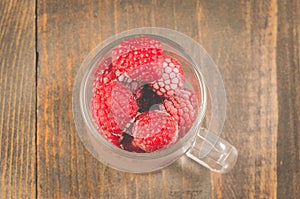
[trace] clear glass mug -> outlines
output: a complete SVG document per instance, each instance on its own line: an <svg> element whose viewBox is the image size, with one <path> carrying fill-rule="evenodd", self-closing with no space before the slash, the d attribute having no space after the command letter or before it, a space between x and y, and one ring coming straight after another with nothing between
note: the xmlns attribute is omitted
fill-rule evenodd
<svg viewBox="0 0 300 199"><path fill-rule="evenodd" d="M124 32L109 38L97 46L88 56L81 66L78 73L74 84L73 93L73 112L74 120L78 134L85 146L94 157L103 163L109 166L122 171L137 173L150 172L166 167L184 155L185 155L213 171L221 173L226 173L235 165L238 154L236 148L224 140L219 137L223 127L225 119L225 113L226 97L222 79L217 67L204 49L199 44L189 37L176 31L170 29L150 27L134 29ZM164 149L148 153L133 153L116 147L107 141L98 131L93 122L90 104L92 96L92 87L96 71L96 63L101 59L106 57L114 46L126 39L142 35L153 37L160 41L163 45L164 50L169 52L180 58L185 63L186 78L197 94L200 101L199 106L197 111L198 115L189 131L186 135L173 144Z"/></svg>

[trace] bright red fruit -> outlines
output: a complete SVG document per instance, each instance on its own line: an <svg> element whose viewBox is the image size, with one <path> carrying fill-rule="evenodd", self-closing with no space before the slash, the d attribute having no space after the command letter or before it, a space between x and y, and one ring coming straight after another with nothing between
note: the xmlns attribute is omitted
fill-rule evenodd
<svg viewBox="0 0 300 199"><path fill-rule="evenodd" d="M128 88L121 83L116 81L111 81L107 83L102 83L101 80L103 78L99 78L99 82L95 84L96 86L94 89L94 94L92 98L91 107L92 113L96 123L102 129L108 131L113 134L117 135L121 135L126 128L136 115L137 114L138 106L132 93L129 88Z"/></svg>
<svg viewBox="0 0 300 199"><path fill-rule="evenodd" d="M111 70L112 68L112 59L110 56L109 58L102 60L104 59L101 59L97 62L95 67L96 71L96 76L98 76L98 77L102 75L103 74L105 70Z"/></svg>
<svg viewBox="0 0 300 199"><path fill-rule="evenodd" d="M183 137L188 131L191 127L197 115L198 101L196 95L191 91L187 89L182 89L184 90L177 91L175 95L169 98L164 100L164 102L160 105L160 109L165 111L169 113L177 122L179 127L179 137Z"/></svg>
<svg viewBox="0 0 300 199"><path fill-rule="evenodd" d="M145 112L140 115L135 122L132 131L132 135L134 138L132 144L147 152L152 152L157 150L162 149L168 146L176 141L178 137L178 129L177 122L167 113L162 111L156 110Z"/></svg>
<svg viewBox="0 0 300 199"><path fill-rule="evenodd" d="M120 148L121 148L120 144L119 142L120 138L119 136L112 133L108 131L103 130L99 130L105 139L114 145Z"/></svg>
<svg viewBox="0 0 300 199"><path fill-rule="evenodd" d="M113 69L112 65L111 58L109 58L101 62L97 63L97 69L95 73L95 77L96 77L95 81L93 83L93 90L95 94L95 89L102 87L103 85L113 81L117 80L117 77L114 70Z"/></svg>
<svg viewBox="0 0 300 199"><path fill-rule="evenodd" d="M185 75L180 62L174 58L169 57L165 57L163 64L163 70L162 77L159 79L150 84L153 90L160 96L169 97L173 95L178 90L182 89L184 85L185 77Z"/></svg>
<svg viewBox="0 0 300 199"><path fill-rule="evenodd" d="M163 51L161 43L155 39L145 36L141 37L133 38L122 42L112 50L112 58L114 66L118 76L124 73L126 73L130 78L135 79L140 81L151 82L155 80L160 78L162 74Z"/></svg>

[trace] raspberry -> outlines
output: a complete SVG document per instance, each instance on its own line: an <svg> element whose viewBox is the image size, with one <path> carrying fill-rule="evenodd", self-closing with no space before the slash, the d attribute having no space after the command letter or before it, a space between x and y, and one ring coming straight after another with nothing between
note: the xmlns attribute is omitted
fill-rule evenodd
<svg viewBox="0 0 300 199"><path fill-rule="evenodd" d="M154 39L146 36L141 37L133 38L122 42L112 50L112 58L115 69L119 74L125 73L130 78L138 80L147 82L151 82L155 80L160 78L162 74L163 49L161 43Z"/></svg>
<svg viewBox="0 0 300 199"><path fill-rule="evenodd" d="M177 122L179 127L179 137L182 137L188 132L192 125L197 115L197 111L198 103L196 95L191 91L187 89L182 89L184 90L177 91L175 95L169 98L164 100L164 102L160 105L160 109L165 111L171 115Z"/></svg>
<svg viewBox="0 0 300 199"><path fill-rule="evenodd" d="M134 137L133 141L133 145L137 146L146 152L151 152L162 149L168 146L176 141L178 137L178 129L177 122L167 113L162 111L156 110L145 112L140 115L135 122L132 131L132 136Z"/></svg>
<svg viewBox="0 0 300 199"><path fill-rule="evenodd" d="M101 59L97 62L95 67L96 71L96 73L95 73L97 77L98 77L102 76L105 70L111 70L112 68L112 58L110 57L106 59L105 60Z"/></svg>
<svg viewBox="0 0 300 199"><path fill-rule="evenodd" d="M113 69L110 57L102 62L98 63L97 69L95 74L96 78L94 82L93 83L93 87L94 91L92 92L95 92L95 89L100 87L104 85L102 84L106 84L112 81L117 80L117 77L114 70Z"/></svg>
<svg viewBox="0 0 300 199"><path fill-rule="evenodd" d="M174 58L169 57L165 57L163 64L163 73L161 78L151 84L152 89L159 95L161 96L168 97L173 96L177 89L182 89L184 85L185 77L184 72L182 68L182 66L179 61Z"/></svg>
<svg viewBox="0 0 300 199"><path fill-rule="evenodd" d="M155 106L157 106L163 102L165 98L161 96L158 96L151 88L148 84L145 84L137 89L134 93L139 109L138 111L141 113L147 111L152 110L156 108Z"/></svg>
<svg viewBox="0 0 300 199"><path fill-rule="evenodd" d="M122 135L122 131L129 125L132 119L136 116L138 108L137 104L135 100L134 96L129 89L121 83L116 81L111 81L107 83L99 82L94 85L98 86L94 88L94 94L92 98L91 107L92 113L96 123L100 126L102 130L106 130L116 135ZM102 79L100 77L99 81Z"/></svg>
<svg viewBox="0 0 300 199"><path fill-rule="evenodd" d="M114 145L120 148L121 148L120 144L119 142L120 138L119 136L112 133L108 131L103 130L99 130L105 139Z"/></svg>

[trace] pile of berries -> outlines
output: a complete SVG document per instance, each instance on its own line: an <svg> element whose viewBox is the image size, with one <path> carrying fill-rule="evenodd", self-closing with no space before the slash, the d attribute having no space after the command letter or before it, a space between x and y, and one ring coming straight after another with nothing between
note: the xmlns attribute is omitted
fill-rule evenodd
<svg viewBox="0 0 300 199"><path fill-rule="evenodd" d="M196 117L198 104L197 98L194 92L184 87L185 81L185 75L181 63L176 59L165 54L161 43L152 37L144 36L135 38L131 38L120 43L112 49L111 55L108 59L99 61L96 66L97 68L96 76L93 86L93 96L91 102L91 109L94 122L102 136L104 136L108 141L116 146L128 151L140 153L147 152L151 152L162 149L174 143L186 134L192 125Z"/></svg>

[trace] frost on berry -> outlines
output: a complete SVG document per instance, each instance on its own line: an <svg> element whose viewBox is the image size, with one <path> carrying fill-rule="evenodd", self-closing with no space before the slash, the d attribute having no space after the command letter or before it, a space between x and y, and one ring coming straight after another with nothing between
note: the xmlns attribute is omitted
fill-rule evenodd
<svg viewBox="0 0 300 199"><path fill-rule="evenodd" d="M96 77L101 77L103 75L104 71L108 70L112 70L112 58L110 57L108 58L107 58L103 60L104 59L99 59L95 66L96 71L95 74Z"/></svg>
<svg viewBox="0 0 300 199"><path fill-rule="evenodd" d="M169 113L177 122L179 127L179 136L182 137L187 133L193 124L194 121L197 115L197 109L199 105L198 101L196 96L191 90L185 89L179 91L173 96L164 100L164 102L160 105L160 109L165 111Z"/></svg>
<svg viewBox="0 0 300 199"><path fill-rule="evenodd" d="M163 50L160 42L153 38L148 37L145 36L141 37L133 38L123 41L112 50L112 59L113 65L116 71L120 74L125 74L129 77L133 79L141 81L150 82L155 80L161 77L162 73Z"/></svg>
<svg viewBox="0 0 300 199"><path fill-rule="evenodd" d="M180 62L174 58L168 57L167 56L164 60L163 65L163 70L162 77L159 79L151 83L152 88L158 95L166 97L170 97L175 94L176 91L182 89L184 85L185 77L184 72L182 68L182 66Z"/></svg>
<svg viewBox="0 0 300 199"><path fill-rule="evenodd" d="M91 107L92 113L96 124L103 130L109 131L113 134L118 135L122 135L124 131L129 124L135 117L137 113L138 107L135 100L134 96L130 90L130 89L125 86L121 83L116 81L112 81L108 83L96 83L97 87L94 88L94 94L92 98Z"/></svg>
<svg viewBox="0 0 300 199"><path fill-rule="evenodd" d="M114 70L112 65L111 58L109 58L103 61L101 59L96 65L95 79L93 83L93 91L95 95L96 90L111 82L117 80L117 77Z"/></svg>
<svg viewBox="0 0 300 199"><path fill-rule="evenodd" d="M141 114L137 119L134 124L132 131L133 140L133 144L138 147L147 152L151 152L165 148L176 141L178 137L178 129L177 122L167 113L162 111L156 110L151 110L153 111L148 111Z"/></svg>
<svg viewBox="0 0 300 199"><path fill-rule="evenodd" d="M120 139L120 135L116 135L108 131L102 129L102 130L99 129L100 134L108 141L114 145L120 148L121 148L121 146L119 142L121 138Z"/></svg>
<svg viewBox="0 0 300 199"><path fill-rule="evenodd" d="M124 73L121 73L121 74L117 72L116 74L117 76L118 81L125 85L127 87L131 90L131 92L135 93L139 88L146 84L145 82L136 80L129 77Z"/></svg>

